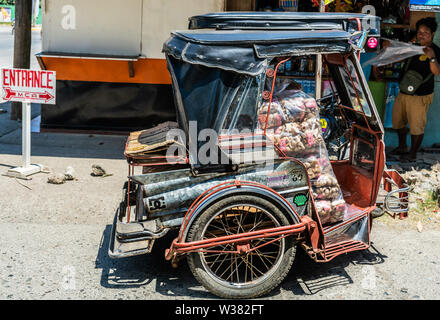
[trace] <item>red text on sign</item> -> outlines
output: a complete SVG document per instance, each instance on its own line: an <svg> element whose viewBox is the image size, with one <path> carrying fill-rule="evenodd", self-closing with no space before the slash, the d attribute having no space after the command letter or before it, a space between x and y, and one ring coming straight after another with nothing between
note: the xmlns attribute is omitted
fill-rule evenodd
<svg viewBox="0 0 440 320"><path fill-rule="evenodd" d="M17 69L3 69L3 86L11 86L22 87L37 88L54 89L53 82L52 78L53 74L52 72Z"/></svg>

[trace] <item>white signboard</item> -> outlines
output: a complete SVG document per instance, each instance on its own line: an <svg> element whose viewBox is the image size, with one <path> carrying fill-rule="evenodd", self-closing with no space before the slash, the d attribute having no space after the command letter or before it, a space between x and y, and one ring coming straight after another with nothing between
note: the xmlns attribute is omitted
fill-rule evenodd
<svg viewBox="0 0 440 320"><path fill-rule="evenodd" d="M31 103L50 104L55 104L56 88L56 74L54 71L21 69L11 69L5 68L0 70L0 98L7 101L22 102L22 156L23 166L9 169L6 175L12 177L25 179L29 179L28 176L42 171L42 166L37 164L30 164L31 146Z"/></svg>
<svg viewBox="0 0 440 320"><path fill-rule="evenodd" d="M10 101L25 102L47 104L55 104L56 90L56 75L55 71L41 70L17 69L10 69L6 68L1 70L0 74L1 82L1 97L3 100Z"/></svg>

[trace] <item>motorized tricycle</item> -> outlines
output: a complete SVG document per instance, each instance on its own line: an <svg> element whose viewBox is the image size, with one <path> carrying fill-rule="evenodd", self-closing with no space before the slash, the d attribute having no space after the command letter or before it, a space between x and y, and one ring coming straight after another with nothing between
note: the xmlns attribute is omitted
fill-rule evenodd
<svg viewBox="0 0 440 320"><path fill-rule="evenodd" d="M266 13L229 13L209 14L190 18L190 30L173 32L163 48L171 77L178 121L131 133L127 140L125 152L129 169L128 179L123 188L123 199L115 216L109 252L110 257L117 258L149 253L154 243L170 230L178 230L178 234L164 255L174 266L185 257L194 276L211 293L224 298L254 298L268 293L280 284L291 268L297 248L302 248L315 262L327 262L344 253L368 249L373 218L379 208L404 219L408 210L408 187L398 172L386 169L385 161L384 130L360 64L358 55L369 38L378 36L378 21L375 17L357 14ZM142 167L142 173L134 174L135 167ZM304 81L313 78L314 88ZM377 195L386 190L384 199Z"/></svg>

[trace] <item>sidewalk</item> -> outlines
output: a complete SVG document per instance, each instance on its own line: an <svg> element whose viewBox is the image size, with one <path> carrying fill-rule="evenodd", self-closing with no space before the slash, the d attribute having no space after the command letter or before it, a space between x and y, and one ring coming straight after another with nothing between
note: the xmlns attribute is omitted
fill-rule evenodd
<svg viewBox="0 0 440 320"><path fill-rule="evenodd" d="M32 31L40 31L41 33L42 27L41 25L37 25L31 28Z"/></svg>
<svg viewBox="0 0 440 320"><path fill-rule="evenodd" d="M119 198L122 185L127 176L127 163L123 154L125 143L127 137L123 136L100 135L96 134L86 134L31 132L31 163L41 165L47 168L51 174L64 173L68 166L72 166L78 179L75 183L76 187L67 183L61 186L55 186L62 192L70 193L72 189L81 186L79 196L83 198L93 197L89 190L101 188L103 182L110 182L112 191L105 197L110 202L115 202ZM12 184L14 179L4 176L8 169L22 166L22 122L10 120L10 103L1 103L0 109L6 110L6 113L0 113L0 191L0 199L5 196L5 192ZM30 176L31 180L18 182L29 187L43 190L49 187L47 181L49 175L44 173L38 173ZM99 164L112 176L104 179L91 179L92 164ZM40 105L32 104L31 119L38 120L40 113ZM46 203L45 196L34 202L35 206L39 206L44 202L46 207L50 206L50 201ZM90 186L85 187L84 182ZM40 127L37 122L37 129ZM82 194L82 190L87 193Z"/></svg>
<svg viewBox="0 0 440 320"><path fill-rule="evenodd" d="M1 103L0 107L8 111L0 114L0 205L2 222L57 223L63 224L68 223L105 226L112 223L115 210L120 202L123 183L126 181L128 172L126 159L123 154L125 143L127 137L123 136L34 132L31 133L31 163L46 167L49 173L42 172L29 176L30 180L23 180L4 176L9 169L22 166L22 133L21 122L10 120L10 103ZM74 170L75 181L66 181L60 185L48 184L48 178L53 174L63 174L70 165ZM91 175L94 163L100 165L111 176L103 177L95 177ZM40 114L40 107L32 104L32 118L36 119Z"/></svg>
<svg viewBox="0 0 440 320"><path fill-rule="evenodd" d="M126 138L125 136L113 136L111 135L87 134L57 133L31 132L31 155L53 157L66 157L73 158L80 157L108 159L125 159L123 154ZM11 104L9 102L0 104L0 109L7 111L0 113L0 154L21 155L22 133L21 121L10 120ZM38 104L32 104L31 111L31 119L37 120L40 115L41 106ZM39 123L36 122L33 131L38 131Z"/></svg>

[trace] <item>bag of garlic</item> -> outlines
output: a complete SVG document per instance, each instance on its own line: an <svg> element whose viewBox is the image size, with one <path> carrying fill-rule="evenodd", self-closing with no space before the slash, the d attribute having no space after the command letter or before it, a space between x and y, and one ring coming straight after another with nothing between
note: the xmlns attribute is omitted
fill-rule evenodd
<svg viewBox="0 0 440 320"><path fill-rule="evenodd" d="M346 212L346 207L341 190L329 160L325 142L322 136L322 131L318 107L314 98L310 97L302 91L296 90L286 90L284 85L281 91L277 91L272 100L270 107L266 134L272 140L277 148L288 157L293 157L301 161L304 165L311 181L312 193L316 210L323 225L342 221ZM259 128L263 131L266 125L267 113L269 107L269 102L264 102L261 106L259 112Z"/></svg>

